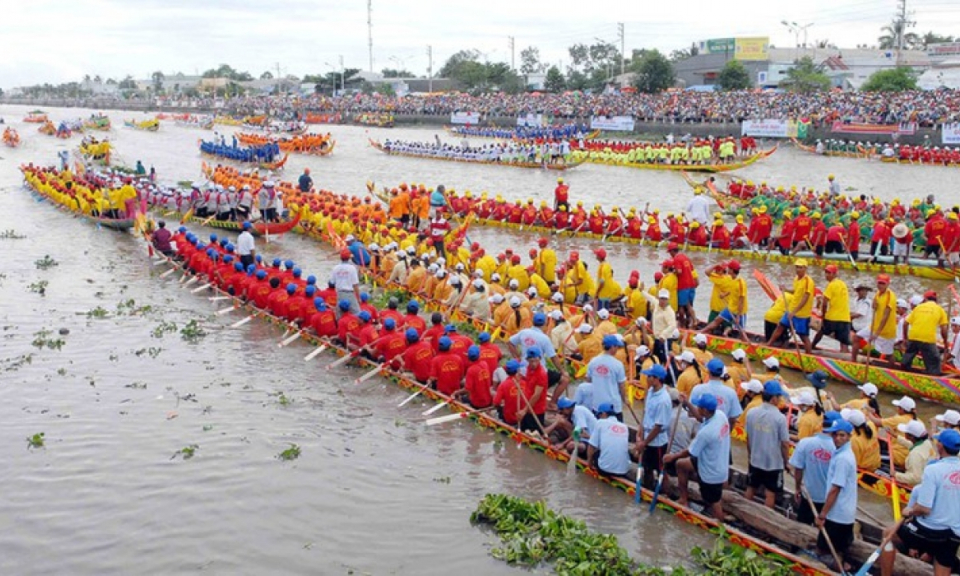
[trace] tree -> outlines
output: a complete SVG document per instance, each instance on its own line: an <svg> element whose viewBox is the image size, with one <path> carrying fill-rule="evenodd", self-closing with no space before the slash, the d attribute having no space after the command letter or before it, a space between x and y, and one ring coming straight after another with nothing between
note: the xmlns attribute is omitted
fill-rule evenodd
<svg viewBox="0 0 960 576"><path fill-rule="evenodd" d="M547 70L544 84L544 88L547 92L556 93L563 91L565 87L565 78L557 66L552 66Z"/></svg>
<svg viewBox="0 0 960 576"><path fill-rule="evenodd" d="M831 83L830 78L819 69L814 63L811 57L805 56L796 62L793 67L787 71L787 79L780 82L780 87L794 92L805 93L809 93L828 90Z"/></svg>
<svg viewBox="0 0 960 576"><path fill-rule="evenodd" d="M741 62L737 60L730 60L724 66L719 73L717 79L717 85L721 90L728 91L749 89L752 85L751 77L748 72Z"/></svg>
<svg viewBox="0 0 960 576"><path fill-rule="evenodd" d="M571 69L568 73L566 79L566 88L570 90L584 90L588 85L588 78L580 71Z"/></svg>
<svg viewBox="0 0 960 576"><path fill-rule="evenodd" d="M83 82L87 84L89 84L91 81L91 77L89 74L85 74L83 78Z"/></svg>
<svg viewBox="0 0 960 576"><path fill-rule="evenodd" d="M122 90L135 90L137 86L131 75L127 75L118 85L118 88Z"/></svg>
<svg viewBox="0 0 960 576"><path fill-rule="evenodd" d="M520 51L520 57L521 61L520 72L526 75L541 73L547 68L541 61L540 53L538 47L529 46Z"/></svg>
<svg viewBox="0 0 960 576"><path fill-rule="evenodd" d="M920 38L921 45L924 49L928 48L932 44L955 42L954 36L950 35L940 35L929 31Z"/></svg>
<svg viewBox="0 0 960 576"><path fill-rule="evenodd" d="M268 70L262 73L259 78L261 80L270 80L274 79L274 77L272 73Z"/></svg>
<svg viewBox="0 0 960 576"><path fill-rule="evenodd" d="M675 74L671 64L664 55L657 50L652 50L645 53L640 59L633 62L631 67L636 76L634 84L638 91L646 93L659 93L673 86L675 79Z"/></svg>
<svg viewBox="0 0 960 576"><path fill-rule="evenodd" d="M902 47L905 49L913 49L917 48L921 45L921 41L918 35L914 33L905 32L907 22L900 20L895 20L890 24L881 28L882 34L878 39L880 49L884 50L900 48L901 38L902 35Z"/></svg>
<svg viewBox="0 0 960 576"><path fill-rule="evenodd" d="M673 50L668 58L672 62L678 62L697 55L699 54L699 49L696 43L692 43L689 49Z"/></svg>
<svg viewBox="0 0 960 576"><path fill-rule="evenodd" d="M117 85L118 83L115 79L111 78L108 78L106 82L107 85Z"/></svg>
<svg viewBox="0 0 960 576"><path fill-rule="evenodd" d="M466 49L457 52L450 56L443 66L438 72L439 77L452 78L459 76L464 75L471 65L479 64L480 52L474 49Z"/></svg>
<svg viewBox="0 0 960 576"><path fill-rule="evenodd" d="M160 71L154 71L151 76L152 84L155 92L159 94L163 91L163 83L165 79L165 75Z"/></svg>
<svg viewBox="0 0 960 576"><path fill-rule="evenodd" d="M608 42L600 41L589 46L581 43L576 44L568 48L571 61L570 72L581 72L585 83L584 88L597 89L602 89L606 82L619 72L622 61L622 56L616 46ZM568 75L568 85L570 83Z"/></svg>
<svg viewBox="0 0 960 576"><path fill-rule="evenodd" d="M104 83L103 82L102 78L99 74L94 76L93 81L98 84Z"/></svg>
<svg viewBox="0 0 960 576"><path fill-rule="evenodd" d="M874 92L897 92L917 89L917 74L912 68L906 67L898 67L893 69L883 70L873 73L861 87L861 91Z"/></svg>

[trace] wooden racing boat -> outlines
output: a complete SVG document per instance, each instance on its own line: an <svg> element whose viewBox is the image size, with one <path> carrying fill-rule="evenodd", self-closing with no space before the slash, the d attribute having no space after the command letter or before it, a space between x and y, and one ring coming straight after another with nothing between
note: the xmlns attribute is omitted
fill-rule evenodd
<svg viewBox="0 0 960 576"><path fill-rule="evenodd" d="M477 132L483 128L477 127L455 126L446 126L445 129L448 133L459 137L492 139L502 141L528 141L532 140L530 137L519 135L516 128L512 130L516 133L508 136L492 135L487 135ZM584 135L582 140L590 140L594 139L600 135L601 131L597 129ZM493 127L491 128L507 131L507 128L501 128ZM569 140L575 140L572 136ZM546 129L550 127L543 127Z"/></svg>
<svg viewBox="0 0 960 576"><path fill-rule="evenodd" d="M575 159L582 158L582 160L590 163L650 170L714 173L726 172L743 168L769 156L776 152L778 145L768 150L758 152L744 159L729 163L703 164L680 164L646 163L629 162L618 159L612 159L606 160L598 157L592 156L584 151L575 151L570 155Z"/></svg>
<svg viewBox="0 0 960 576"><path fill-rule="evenodd" d="M807 145L802 143L795 138L790 138L795 147L806 152L820 156L845 158L860 159L866 159L875 158L879 156L874 150L868 149L861 145L857 144L857 152L853 152L832 150L825 150L822 154L817 152L815 146Z"/></svg>
<svg viewBox="0 0 960 576"><path fill-rule="evenodd" d="M745 475L734 470L732 474L732 488L724 492L724 510L737 519L733 524L726 524L706 516L693 508L681 505L665 495L660 494L656 507L705 530L724 537L737 544L797 573L807 575L834 574L823 565L797 552L810 546L817 536L812 527L799 524L776 512L745 500L739 495L746 483ZM566 464L570 462L571 454L557 449L539 437L522 431L500 420L488 411L476 410L467 404L437 391L414 380L404 373L397 372L357 355L353 361L363 366L365 370L372 369L400 387L423 395L427 399L446 405L451 410L522 445L542 453L553 460ZM643 487L637 496L635 483L625 478L601 475L578 456L575 463L576 469L595 479L620 489L627 495L647 503L653 500L653 492ZM881 536L880 527L861 521L861 533L868 542L856 541L848 553L855 561L864 561L874 549ZM290 329L291 323L232 297L234 308L280 327ZM343 358L349 351L328 340L319 338L304 330L298 330L297 336L313 346L325 346ZM920 562L900 559L897 574L910 575L923 574L930 566ZM691 495L696 501L699 492L694 484L691 488ZM226 292L213 288L221 296L229 296ZM635 439L636 429L630 428L631 437ZM783 501L789 504L790 499L788 493Z"/></svg>
<svg viewBox="0 0 960 576"><path fill-rule="evenodd" d="M881 157L880 161L884 163L907 165L937 166L942 167L953 167L955 168L960 167L960 163L941 163L929 162L915 161L897 158L898 157Z"/></svg>
<svg viewBox="0 0 960 576"><path fill-rule="evenodd" d="M124 120L124 125L125 127L137 130L155 132L159 130L160 126L160 121L155 119L148 119L140 122L129 120Z"/></svg>
<svg viewBox="0 0 960 576"><path fill-rule="evenodd" d="M214 118L214 123L216 124L234 126L239 126L243 124L243 119L239 119L229 116L219 115Z"/></svg>
<svg viewBox="0 0 960 576"><path fill-rule="evenodd" d="M585 159L580 159L579 161L567 162L563 164L555 164L535 162L503 162L496 160L480 160L457 158L451 158L394 151L385 149L384 145L377 141L370 139L369 142L371 146L384 153L389 155L431 160L455 162L470 164L511 167L534 169L542 169L558 171L563 171L574 168L584 163Z"/></svg>
<svg viewBox="0 0 960 576"><path fill-rule="evenodd" d="M390 114L362 113L353 117L353 121L357 124L374 127L391 128L394 126L394 116Z"/></svg>
<svg viewBox="0 0 960 576"><path fill-rule="evenodd" d="M98 116L96 117L91 117L83 122L83 127L87 129L106 131L111 130L111 122L108 116Z"/></svg>
<svg viewBox="0 0 960 576"><path fill-rule="evenodd" d="M303 118L303 121L308 124L335 124L341 122L341 115L338 113L306 113Z"/></svg>
<svg viewBox="0 0 960 576"><path fill-rule="evenodd" d="M285 153L283 157L272 162L261 162L257 161L251 162L246 162L205 152L200 152L201 156L222 162L229 162L238 164L244 166L249 166L254 165L258 168L264 170L271 170L276 171L282 169L286 163L289 157L289 153Z"/></svg>
<svg viewBox="0 0 960 576"><path fill-rule="evenodd" d="M19 146L21 142L20 136L15 129L9 127L4 130L2 138L4 144L11 148L15 148Z"/></svg>
<svg viewBox="0 0 960 576"><path fill-rule="evenodd" d="M31 112L25 117L23 121L27 123L45 123L49 121L47 114L40 110L36 110Z"/></svg>
<svg viewBox="0 0 960 576"><path fill-rule="evenodd" d="M99 217L85 213L76 208L64 205L58 202L54 199L43 193L37 188L28 184L25 184L31 195L39 201L44 200L62 212L68 213L87 221L94 223L99 227L107 228L120 231L126 231L133 228L136 224L136 218L131 218L115 219Z"/></svg>
<svg viewBox="0 0 960 576"><path fill-rule="evenodd" d="M301 219L301 215L298 211L292 217L280 222L271 222L269 223L261 221L253 222L251 233L255 236L278 236L292 231L299 223ZM232 221L223 221L208 217L200 217L190 214L185 221L187 221L211 227L238 232L242 231L242 222ZM182 218L183 214L174 212L174 214Z"/></svg>
<svg viewBox="0 0 960 576"><path fill-rule="evenodd" d="M331 155L336 144L335 140L317 135L309 135L314 137L314 140L309 140L301 135L289 137L282 137L274 141L282 152L292 152L320 156L326 156ZM259 134L241 133L236 134L239 142L246 146L260 146L272 142L271 137ZM321 139L319 144L315 143L315 139Z"/></svg>

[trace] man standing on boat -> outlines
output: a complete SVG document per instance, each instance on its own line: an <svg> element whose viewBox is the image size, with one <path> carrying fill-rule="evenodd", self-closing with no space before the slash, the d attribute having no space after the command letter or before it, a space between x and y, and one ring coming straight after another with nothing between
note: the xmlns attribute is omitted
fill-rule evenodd
<svg viewBox="0 0 960 576"><path fill-rule="evenodd" d="M830 461L836 448L829 433L821 431L813 436L802 439L797 443L788 463L793 468L796 490L794 508L797 513L797 520L804 524L813 525L815 517L821 512L827 496L827 480ZM837 412L825 412L823 424L827 429L842 416ZM805 490L816 507L813 511L804 495Z"/></svg>
<svg viewBox="0 0 960 576"><path fill-rule="evenodd" d="M597 404L609 404L614 409L609 413L622 422L622 406L625 393L626 372L623 363L615 357L616 349L621 346L619 339L613 335L607 335L602 338L603 354L591 359L587 367L587 379L593 383L593 396Z"/></svg>
<svg viewBox="0 0 960 576"><path fill-rule="evenodd" d="M561 206L563 206L565 210L569 211L569 186L564 183L564 179L562 177L557 180L558 184L554 192L555 196L554 205L554 210L559 211Z"/></svg>
<svg viewBox="0 0 960 576"><path fill-rule="evenodd" d="M949 576L955 562L960 538L960 469L960 433L955 430L944 430L935 437L939 459L928 464L924 471L921 484L914 489L912 503L903 511L904 521L898 525L891 541L893 546L883 550L880 560L881 574L887 576L893 575L897 550L906 555L913 549L922 554L928 554L934 558L934 575L939 576Z"/></svg>
<svg viewBox="0 0 960 576"><path fill-rule="evenodd" d="M643 471L643 484L649 488L653 486L654 480L654 473L663 474L663 459L666 454L673 408L670 396L664 386L664 382L667 378L667 370L659 364L654 364L649 368L643 371L648 386L641 429L641 433L637 435L636 448L640 465Z"/></svg>
<svg viewBox="0 0 960 576"><path fill-rule="evenodd" d="M919 354L923 360L925 374L936 376L942 375L941 364L941 353L937 346L937 334L938 328L944 342L949 346L948 323L947 314L937 302L937 293L931 290L924 293L924 302L912 310L905 320L907 331L907 347L902 360L902 369L911 371L914 358Z"/></svg>
<svg viewBox="0 0 960 576"><path fill-rule="evenodd" d="M747 443L749 467L748 486L744 497L752 501L757 488L763 487L765 491L765 505L772 510L775 506L776 498L783 489L783 473L785 464L789 458L790 441L786 418L776 406L784 392L778 381L771 380L764 384L762 395L762 404L748 413L746 418Z"/></svg>
<svg viewBox="0 0 960 576"><path fill-rule="evenodd" d="M676 462L680 494L678 502L684 506L689 506L688 481L698 478L701 498L716 519L723 520L723 511L721 502L724 483L728 482L730 462L730 426L726 414L717 408L717 397L708 393L700 396L692 405L698 409L702 424L688 448L677 453L671 453L664 457L664 465Z"/></svg>
<svg viewBox="0 0 960 576"><path fill-rule="evenodd" d="M710 199L704 195L702 187L697 187L694 191L695 196L688 204L685 210L691 221L699 222L701 226L706 226L710 221Z"/></svg>
<svg viewBox="0 0 960 576"><path fill-rule="evenodd" d="M242 224L242 232L239 234L237 242L237 252L241 262L245 269L250 265L254 263L256 254L254 238L251 232L252 225L249 221Z"/></svg>
<svg viewBox="0 0 960 576"><path fill-rule="evenodd" d="M685 254L681 254L677 243L671 242L668 247L677 277L678 321L681 327L692 328L696 327L696 314L694 310L694 301L699 283L696 271L692 263Z"/></svg>
<svg viewBox="0 0 960 576"><path fill-rule="evenodd" d="M358 270L356 266L351 262L353 255L349 249L343 248L340 254L341 263L334 267L331 274L337 293L337 298L339 302L349 302L348 311L353 314L358 314L360 310L360 293L359 289L360 283Z"/></svg>
<svg viewBox="0 0 960 576"><path fill-rule="evenodd" d="M821 315L823 319L820 331L816 334L812 343L812 349L816 348L823 336L832 336L840 345L840 351L844 353L849 352L851 320L849 295L847 285L838 278L838 269L836 265L830 264L825 267L825 274L828 284L823 292L823 299L821 307Z"/></svg>
<svg viewBox="0 0 960 576"><path fill-rule="evenodd" d="M850 445L850 438L854 427L847 421L840 419L823 431L832 435L836 450L831 458L827 478L827 495L822 509L816 520L816 524L824 529L841 560L853 542L857 507L857 463ZM817 539L817 549L821 556L828 556L830 548L822 532ZM850 571L848 566L836 566L836 571Z"/></svg>
<svg viewBox="0 0 960 576"><path fill-rule="evenodd" d="M310 192L313 186L313 181L310 175L310 168L305 168L298 180L298 187L301 193L306 193Z"/></svg>
<svg viewBox="0 0 960 576"><path fill-rule="evenodd" d="M780 286L781 292L792 291L792 296L780 321L766 345L771 346L777 341L786 329L792 329L803 343L807 354L811 353L811 342L809 338L809 329L815 295L815 283L806 273L808 264L805 259L801 258L795 261L796 277L791 291L785 286Z"/></svg>
<svg viewBox="0 0 960 576"><path fill-rule="evenodd" d="M841 189L840 185L833 174L828 175L829 189L830 194L835 198L841 194Z"/></svg>

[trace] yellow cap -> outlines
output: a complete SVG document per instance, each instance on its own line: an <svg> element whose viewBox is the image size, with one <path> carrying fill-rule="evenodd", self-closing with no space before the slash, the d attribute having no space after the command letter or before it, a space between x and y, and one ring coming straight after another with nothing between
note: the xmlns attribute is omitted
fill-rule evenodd
<svg viewBox="0 0 960 576"><path fill-rule="evenodd" d="M947 218L950 220L958 220L958 214L954 212L950 212L947 214Z"/></svg>
<svg viewBox="0 0 960 576"><path fill-rule="evenodd" d="M933 209L928 209L926 212L925 216L928 217L930 217L936 213L937 212Z"/></svg>
<svg viewBox="0 0 960 576"><path fill-rule="evenodd" d="M829 174L828 176L828 180L834 180L835 178L836 177L832 174Z"/></svg>
<svg viewBox="0 0 960 576"><path fill-rule="evenodd" d="M700 223L698 221L694 221L690 224L690 228L693 229L698 228L700 227Z"/></svg>
<svg viewBox="0 0 960 576"><path fill-rule="evenodd" d="M715 227L718 226L723 226L723 222L721 219L718 219L714 220L713 224Z"/></svg>
<svg viewBox="0 0 960 576"><path fill-rule="evenodd" d="M812 218L815 219L820 219L822 216L820 212L815 212L812 214Z"/></svg>
<svg viewBox="0 0 960 576"><path fill-rule="evenodd" d="M799 258L795 260L794 265L800 267L804 267L808 266L808 264L807 260L802 258Z"/></svg>
<svg viewBox="0 0 960 576"><path fill-rule="evenodd" d="M858 211L852 211L851 213L851 217L855 219L859 219L860 215Z"/></svg>
<svg viewBox="0 0 960 576"><path fill-rule="evenodd" d="M741 215L737 215L736 218L736 222L741 223L744 221L744 217Z"/></svg>
<svg viewBox="0 0 960 576"><path fill-rule="evenodd" d="M808 212L808 208L805 206L803 206L801 205L798 210L799 213L804 214Z"/></svg>
<svg viewBox="0 0 960 576"><path fill-rule="evenodd" d="M766 205L762 205L759 210L761 214L762 213L766 213L767 211L767 207Z"/></svg>
<svg viewBox="0 0 960 576"><path fill-rule="evenodd" d="M789 210L785 210L783 213L783 217L785 218L789 218L792 216L792 212Z"/></svg>
<svg viewBox="0 0 960 576"><path fill-rule="evenodd" d="M720 212L716 212L713 214L714 218L721 219L722 219L722 213Z"/></svg>

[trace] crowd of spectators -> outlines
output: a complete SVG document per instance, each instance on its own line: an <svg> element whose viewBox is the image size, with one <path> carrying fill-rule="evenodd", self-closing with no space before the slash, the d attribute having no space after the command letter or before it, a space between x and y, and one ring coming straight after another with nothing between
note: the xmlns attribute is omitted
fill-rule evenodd
<svg viewBox="0 0 960 576"><path fill-rule="evenodd" d="M559 119L581 119L593 116L633 116L637 121L676 123L737 123L750 119L804 119L816 127L836 122L884 124L915 122L921 127L936 127L943 123L960 122L960 89L892 93L835 91L806 94L772 91L703 92L689 91L670 91L658 94L617 93L609 94L588 94L580 92L507 94L492 93L475 96L464 93L453 92L395 97L378 94L319 95L249 96L223 99L171 97L161 97L157 103L166 106L188 106L239 115L267 113L282 119L291 119L299 113L389 113L395 116L414 115L448 115L454 112L476 112L487 118L540 114Z"/></svg>

